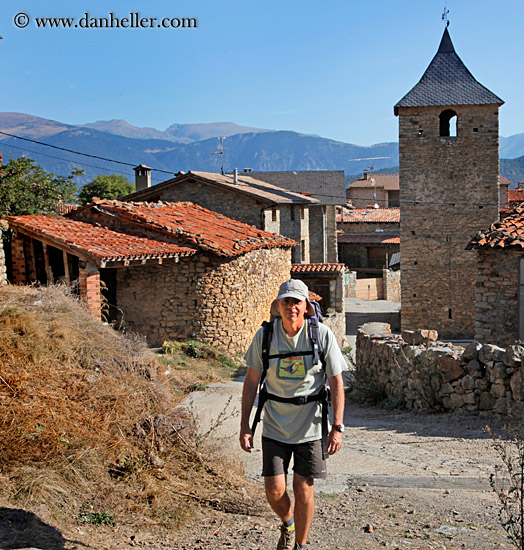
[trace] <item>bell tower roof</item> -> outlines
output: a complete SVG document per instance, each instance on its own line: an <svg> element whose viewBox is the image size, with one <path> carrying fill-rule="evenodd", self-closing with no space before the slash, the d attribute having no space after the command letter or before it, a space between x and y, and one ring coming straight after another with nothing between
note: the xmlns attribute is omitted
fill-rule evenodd
<svg viewBox="0 0 524 550"><path fill-rule="evenodd" d="M475 105L496 104L501 105L505 102L478 82L473 76L456 53L447 28L445 28L439 48L436 54L420 80L394 107L395 115L398 115L398 107L404 107Z"/></svg>

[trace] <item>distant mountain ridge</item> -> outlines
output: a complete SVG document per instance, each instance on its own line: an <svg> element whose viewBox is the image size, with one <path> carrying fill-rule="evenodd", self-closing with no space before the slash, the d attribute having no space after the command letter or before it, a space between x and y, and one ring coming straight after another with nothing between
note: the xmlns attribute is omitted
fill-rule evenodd
<svg viewBox="0 0 524 550"><path fill-rule="evenodd" d="M372 165L375 171L392 172L398 170L398 142L392 142L361 146L297 132L246 127L229 122L202 124L173 124L163 131L152 128L139 128L123 120L100 121L81 125L72 125L21 113L0 113L0 130L18 136L25 137L56 146L100 157L115 159L124 164L116 164L93 158L89 158L0 135L0 148L4 161L23 155L33 158L47 170L60 175L69 174L73 167L83 168L86 173L77 182L82 185L102 173L123 173L130 181L134 180L133 166L145 164L155 169L152 175L153 183L164 181L179 171L198 170L219 172L222 160L224 171L248 168L258 171L303 170L342 170L347 174L358 174ZM501 139L501 154L517 155L523 158L501 159L501 172L513 182L524 180L524 133ZM219 137L225 137L221 156Z"/></svg>

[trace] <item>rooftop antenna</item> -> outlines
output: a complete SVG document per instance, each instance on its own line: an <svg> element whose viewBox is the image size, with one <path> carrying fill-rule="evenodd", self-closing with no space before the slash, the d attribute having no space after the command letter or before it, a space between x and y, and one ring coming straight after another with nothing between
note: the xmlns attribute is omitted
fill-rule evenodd
<svg viewBox="0 0 524 550"><path fill-rule="evenodd" d="M223 161L224 155L224 150L223 146L225 138L226 137L219 137L216 139L220 140L220 150L214 153L211 154L214 155L220 155L220 166L221 174L224 175Z"/></svg>
<svg viewBox="0 0 524 550"><path fill-rule="evenodd" d="M373 189L374 199L374 203L373 208L378 210L379 206L377 202L376 187L376 181L372 176L371 178L371 186ZM371 173L374 168L371 164L370 164L367 170L370 175Z"/></svg>
<svg viewBox="0 0 524 550"><path fill-rule="evenodd" d="M444 21L446 28L449 26L450 22L448 18L449 11L447 8L447 0L445 2L444 10L442 14L442 20Z"/></svg>

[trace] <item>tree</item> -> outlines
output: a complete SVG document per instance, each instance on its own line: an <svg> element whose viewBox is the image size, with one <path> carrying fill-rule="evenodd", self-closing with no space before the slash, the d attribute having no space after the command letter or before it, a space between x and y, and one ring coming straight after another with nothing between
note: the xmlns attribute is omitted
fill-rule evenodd
<svg viewBox="0 0 524 550"><path fill-rule="evenodd" d="M73 169L72 173L68 176L56 176L52 173L47 172L32 159L21 157L17 159L12 159L0 169L0 218L9 215L20 215L50 213L56 212L57 205L61 202L74 202L76 191L75 177L82 174L82 170Z"/></svg>
<svg viewBox="0 0 524 550"><path fill-rule="evenodd" d="M131 183L122 175L113 174L111 175L99 175L83 187L79 194L79 199L82 205L90 203L93 197L96 197L106 199L115 199L131 193L135 191L135 186Z"/></svg>

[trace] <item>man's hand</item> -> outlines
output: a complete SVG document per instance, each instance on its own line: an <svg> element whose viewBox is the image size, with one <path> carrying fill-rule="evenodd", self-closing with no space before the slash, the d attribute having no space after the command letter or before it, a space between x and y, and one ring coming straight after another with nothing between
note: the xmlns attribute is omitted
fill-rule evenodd
<svg viewBox="0 0 524 550"><path fill-rule="evenodd" d="M327 442L328 455L332 455L341 449L342 445L343 434L340 432L332 429L328 435Z"/></svg>
<svg viewBox="0 0 524 550"><path fill-rule="evenodd" d="M249 429L248 429L244 431L241 431L239 441L240 439L240 444L242 449L246 452L250 453L254 446L253 441L253 435L251 430Z"/></svg>

